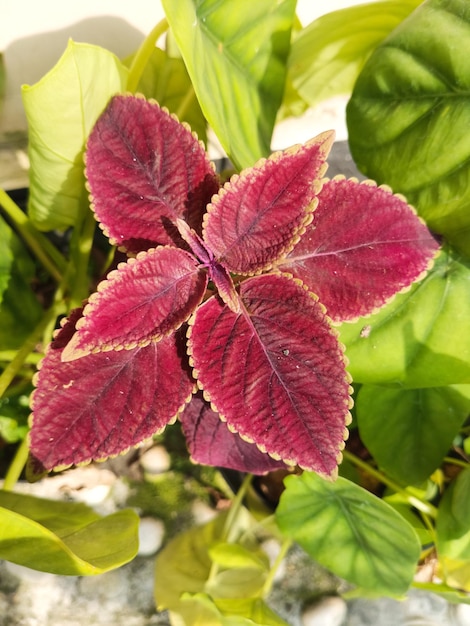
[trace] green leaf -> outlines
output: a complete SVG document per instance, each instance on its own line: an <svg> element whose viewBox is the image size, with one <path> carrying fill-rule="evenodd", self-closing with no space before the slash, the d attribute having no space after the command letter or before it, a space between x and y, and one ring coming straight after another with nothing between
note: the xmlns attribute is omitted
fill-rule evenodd
<svg viewBox="0 0 470 626"><path fill-rule="evenodd" d="M12 230L0 216L0 306L2 301L2 297L8 285L13 261L13 253L11 248Z"/></svg>
<svg viewBox="0 0 470 626"><path fill-rule="evenodd" d="M37 570L63 575L96 575L123 565L135 557L138 547L138 517L132 510L123 510L103 518L82 503L61 502L36 498L32 496L0 491L0 558Z"/></svg>
<svg viewBox="0 0 470 626"><path fill-rule="evenodd" d="M205 144L207 143L206 122L198 102L184 63L181 58L172 57L159 48L155 48L150 59L145 68L137 88L137 92L142 93L147 98L156 100L162 107L166 107L170 112L176 114L180 122L187 122L191 128Z"/></svg>
<svg viewBox="0 0 470 626"><path fill-rule="evenodd" d="M470 197L470 136L463 131L470 123L470 102L468 96L470 81L470 6L467 0L427 0L401 24L372 54L359 77L347 110L350 147L355 161L363 172L380 183L385 182L397 192L403 193L425 219L431 229L446 236L450 242L466 253L470 254L470 215L468 208Z"/></svg>
<svg viewBox="0 0 470 626"><path fill-rule="evenodd" d="M29 394L32 387L22 387L22 393L20 393L8 396L4 395L0 400L0 438L9 443L14 443L25 438L28 431L28 418L31 412L29 401Z"/></svg>
<svg viewBox="0 0 470 626"><path fill-rule="evenodd" d="M213 563L225 568L254 568L260 570L267 570L269 567L269 562L266 555L262 552L262 558L254 552L240 545L226 542L222 542L214 545L209 549L209 555Z"/></svg>
<svg viewBox="0 0 470 626"><path fill-rule="evenodd" d="M346 346L346 354L350 361L349 370L355 382L378 384L397 383L409 388L442 386L470 383L470 335L467 330L470 320L470 263L451 250L443 250L438 257L433 268L421 282L413 286L408 292L397 295L394 300L378 313L352 324L343 324L340 329L341 340Z"/></svg>
<svg viewBox="0 0 470 626"><path fill-rule="evenodd" d="M40 230L64 229L75 224L82 209L88 204L84 181L83 152L86 140L96 120L112 95L125 89L128 71L112 53L97 46L75 43L70 41L65 52L53 69L37 83L31 86L23 86L22 94L29 127L30 189L29 216Z"/></svg>
<svg viewBox="0 0 470 626"><path fill-rule="evenodd" d="M0 350L14 350L19 348L41 318L43 310L31 287L35 274L35 266L19 238L10 229L9 240L9 251L13 258L10 270L10 278L7 286L0 301ZM0 255L0 265L4 261L2 253ZM0 219L0 229L2 223Z"/></svg>
<svg viewBox="0 0 470 626"><path fill-rule="evenodd" d="M258 159L269 155L271 137L277 112L281 104L286 74L286 63L295 8L295 0L259 0L255 3L251 0L181 0L177 3L172 0L163 0L164 9L187 68L204 115L212 127L226 152L236 166L241 168L253 165Z"/></svg>
<svg viewBox="0 0 470 626"><path fill-rule="evenodd" d="M381 469L394 479L405 485L421 485L441 463L460 427L470 412L470 386L465 385L433 388L415 389L389 388L365 384L359 391L356 402L356 412L361 439L372 455Z"/></svg>
<svg viewBox="0 0 470 626"><path fill-rule="evenodd" d="M436 524L437 542L436 542L441 574L447 584L466 591L470 591L470 467L460 473L456 479L445 492L439 506Z"/></svg>
<svg viewBox="0 0 470 626"><path fill-rule="evenodd" d="M300 476L290 476L285 479L286 490L282 495L276 513L278 525L284 534L300 544L311 557L338 576L370 592L377 594L400 595L405 593L412 581L420 551L420 545L415 531L392 507L362 488L341 477L335 482L327 482L315 474L305 472Z"/></svg>
<svg viewBox="0 0 470 626"><path fill-rule="evenodd" d="M420 4L422 0L385 0L341 9L322 16L305 27L293 41L288 64L288 76L293 86L304 101L313 106L326 99L336 95L350 93L356 79L366 60L379 43Z"/></svg>
<svg viewBox="0 0 470 626"><path fill-rule="evenodd" d="M226 514L222 514L204 526L197 526L175 537L157 556L155 575L155 598L159 610L168 609L179 613L182 608L180 602L183 593L196 594L202 592L209 593L212 598L235 598L240 597L249 598L255 596L264 583L265 578L259 564L264 563L260 548L247 539L232 548L228 548L224 540L225 532ZM251 519L247 511L242 508L237 517L237 525L230 528L231 535L236 538L250 527ZM211 574L212 562L211 553L220 561L224 563L227 569L218 565L216 573ZM248 561L247 551L251 551L256 562Z"/></svg>
<svg viewBox="0 0 470 626"><path fill-rule="evenodd" d="M199 593L197 594L183 594L181 604L181 616L183 617L185 626L248 626L252 625L267 626L288 626L285 622L280 618L260 599L238 598L234 599L214 600L206 594ZM179 621L172 620L176 625Z"/></svg>

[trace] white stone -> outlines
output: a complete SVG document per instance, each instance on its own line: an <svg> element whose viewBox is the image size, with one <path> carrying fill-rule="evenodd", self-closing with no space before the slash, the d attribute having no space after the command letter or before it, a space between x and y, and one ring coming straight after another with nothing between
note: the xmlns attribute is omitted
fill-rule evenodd
<svg viewBox="0 0 470 626"><path fill-rule="evenodd" d="M205 503L199 500L195 500L191 505L191 512L195 525L201 525L207 523L214 519L217 515L217 512Z"/></svg>
<svg viewBox="0 0 470 626"><path fill-rule="evenodd" d="M140 460L140 464L144 471L150 474L158 474L163 473L169 470L171 465L171 459L169 454L163 446L158 445L151 448L143 454Z"/></svg>
<svg viewBox="0 0 470 626"><path fill-rule="evenodd" d="M154 554L158 551L162 544L165 531L164 525L161 520L149 517L145 517L140 520L139 531L139 548L138 552L140 556L150 556Z"/></svg>
<svg viewBox="0 0 470 626"><path fill-rule="evenodd" d="M470 626L470 605L466 604L459 604L454 607L455 613L455 620L457 626Z"/></svg>
<svg viewBox="0 0 470 626"><path fill-rule="evenodd" d="M270 565L272 567L279 555L281 549L281 545L279 541L274 538L270 538L262 542L261 547L269 559ZM274 582L277 582L283 579L286 569L285 558L278 567L274 576Z"/></svg>
<svg viewBox="0 0 470 626"><path fill-rule="evenodd" d="M308 607L302 612L301 620L302 626L341 626L345 621L347 614L347 607L346 603L341 597L334 596L324 598L315 604Z"/></svg>

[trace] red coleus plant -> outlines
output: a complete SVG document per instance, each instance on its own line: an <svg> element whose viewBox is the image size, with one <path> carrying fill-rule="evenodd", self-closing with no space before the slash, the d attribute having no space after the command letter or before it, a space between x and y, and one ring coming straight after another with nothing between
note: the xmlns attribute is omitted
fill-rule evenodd
<svg viewBox="0 0 470 626"><path fill-rule="evenodd" d="M221 186L203 147L188 128L155 103L133 95L114 96L92 131L86 149L86 173L94 214L111 242L124 248L130 257L107 276L82 310L73 312L49 348L36 379L30 445L35 471L56 469L116 455L145 440L179 417L194 460L262 474L284 462L334 477L348 430L351 388L344 353L331 322L347 321L372 312L420 277L427 268L439 246L406 201L385 188L351 179L323 179L334 134L326 132L303 145L276 153Z"/></svg>

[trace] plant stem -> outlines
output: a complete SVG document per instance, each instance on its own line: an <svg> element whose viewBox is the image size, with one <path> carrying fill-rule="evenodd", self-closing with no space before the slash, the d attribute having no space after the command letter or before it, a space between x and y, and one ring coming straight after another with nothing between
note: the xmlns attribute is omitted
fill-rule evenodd
<svg viewBox="0 0 470 626"><path fill-rule="evenodd" d="M66 266L66 261L60 253L46 237L34 227L29 219L4 190L0 188L0 204L3 208L25 242L38 260L52 277L59 283Z"/></svg>
<svg viewBox="0 0 470 626"><path fill-rule="evenodd" d="M437 510L434 506L418 497L412 493L410 493L410 488L402 488L400 485L366 463L347 450L343 450L343 457L367 473L375 478L380 482L396 492L401 494L408 502L413 507L435 519L437 515Z"/></svg>
<svg viewBox="0 0 470 626"><path fill-rule="evenodd" d="M27 461L29 449L27 439L25 438L17 449L14 459L10 464L1 490L8 491L12 491L22 472Z"/></svg>
<svg viewBox="0 0 470 626"><path fill-rule="evenodd" d="M59 307L52 306L43 317L36 327L23 344L16 354L12 361L9 363L0 376L0 399L22 367L25 361L41 339L45 329L57 316L59 312Z"/></svg>
<svg viewBox="0 0 470 626"><path fill-rule="evenodd" d="M293 542L291 539L285 538L281 546L280 551L273 564L267 576L264 584L260 594L261 598L266 598L271 591L275 576L281 564L285 557Z"/></svg>
<svg viewBox="0 0 470 626"><path fill-rule="evenodd" d="M183 119L188 108L195 97L195 92L193 86L191 85L182 101L181 102L175 114L179 120Z"/></svg>
<svg viewBox="0 0 470 626"><path fill-rule="evenodd" d="M168 23L166 19L163 19L157 24L145 39L133 58L129 72L127 83L127 90L133 93L135 93L144 70L152 54L157 42L161 35L168 30Z"/></svg>
<svg viewBox="0 0 470 626"><path fill-rule="evenodd" d="M70 308L80 307L83 300L87 298L89 294L88 273L88 269L89 259L92 248L94 234L97 222L93 213L87 209L80 227L75 228L72 238L71 245L71 264L70 268L74 270L73 288L70 297Z"/></svg>
<svg viewBox="0 0 470 626"><path fill-rule="evenodd" d="M466 461L450 457L444 457L444 462L458 466L464 469L468 469L470 466L470 464Z"/></svg>

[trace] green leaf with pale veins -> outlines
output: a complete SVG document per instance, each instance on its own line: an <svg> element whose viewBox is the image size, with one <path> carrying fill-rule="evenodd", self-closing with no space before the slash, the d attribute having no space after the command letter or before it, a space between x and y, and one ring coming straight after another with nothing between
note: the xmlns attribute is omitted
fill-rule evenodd
<svg viewBox="0 0 470 626"><path fill-rule="evenodd" d="M256 0L228 0L224 2L217 0L163 0L163 7L186 65L203 112L228 155L237 166L241 168L253 165L259 158L267 156L270 152L270 142L276 116L282 100L286 73L286 65L296 2L292 0Z"/></svg>

